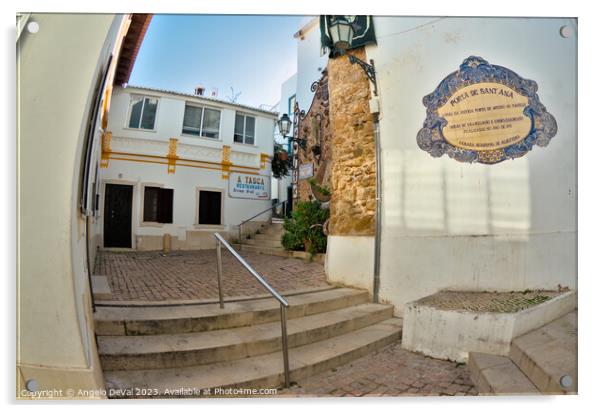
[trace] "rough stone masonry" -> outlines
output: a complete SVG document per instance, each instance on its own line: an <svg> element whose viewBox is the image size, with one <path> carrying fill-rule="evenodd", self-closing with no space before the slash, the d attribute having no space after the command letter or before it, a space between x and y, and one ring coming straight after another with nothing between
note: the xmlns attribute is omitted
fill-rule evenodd
<svg viewBox="0 0 602 413"><path fill-rule="evenodd" d="M346 55L328 60L330 105L330 119L333 135L332 170L332 196L330 206L330 221L329 232L333 235L373 235L375 226L376 188L374 121L369 109L370 89L369 80L359 65L350 63ZM348 51L362 60L366 59L364 48Z"/></svg>

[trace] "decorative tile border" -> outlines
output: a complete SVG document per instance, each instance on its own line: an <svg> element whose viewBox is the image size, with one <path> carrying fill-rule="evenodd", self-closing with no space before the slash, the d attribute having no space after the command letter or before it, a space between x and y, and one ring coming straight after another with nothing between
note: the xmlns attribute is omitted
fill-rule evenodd
<svg viewBox="0 0 602 413"><path fill-rule="evenodd" d="M437 87L435 91L423 98L423 103L427 109L427 118L417 136L417 143L420 148L435 157L440 157L446 154L450 157L460 162L493 164L523 156L532 149L534 144L544 148L557 133L557 124L555 118L547 112L545 107L539 100L537 93L538 87L535 81L524 79L514 72L504 67L490 64L481 57L471 56L464 60L459 69L446 77ZM528 104L522 113L531 119L531 129L525 138L519 142L501 149L487 150L471 150L457 147L450 144L443 136L443 129L448 121L438 115L438 111L456 91L467 86L485 82L498 83L506 86L528 98Z"/></svg>

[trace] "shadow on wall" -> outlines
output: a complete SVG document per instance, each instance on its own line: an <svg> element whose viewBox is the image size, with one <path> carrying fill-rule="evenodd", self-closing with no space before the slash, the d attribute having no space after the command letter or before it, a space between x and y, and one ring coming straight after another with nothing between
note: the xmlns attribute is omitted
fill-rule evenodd
<svg viewBox="0 0 602 413"><path fill-rule="evenodd" d="M425 162L424 156L416 156L416 151L397 151L393 156L397 158L395 162L387 162L386 176L398 178L389 181L384 191L387 198L386 223L387 229L397 234L403 233L407 235L460 235L471 236L504 234L523 235L527 241L531 223L530 219L531 213L529 163L525 157L494 165L460 164L454 160L442 157L434 162Z"/></svg>

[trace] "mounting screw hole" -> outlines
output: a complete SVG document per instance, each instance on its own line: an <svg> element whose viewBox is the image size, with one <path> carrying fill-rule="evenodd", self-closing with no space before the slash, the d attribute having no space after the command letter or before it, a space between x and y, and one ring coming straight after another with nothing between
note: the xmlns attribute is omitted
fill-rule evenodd
<svg viewBox="0 0 602 413"><path fill-rule="evenodd" d="M38 32L39 30L39 24L36 22L32 22L34 21L27 23L27 28L28 32L34 34Z"/></svg>
<svg viewBox="0 0 602 413"><path fill-rule="evenodd" d="M25 386L28 391L33 392L37 391L39 387L37 380L33 379L31 379L26 381Z"/></svg>
<svg viewBox="0 0 602 413"><path fill-rule="evenodd" d="M568 38L572 36L573 34L573 29L570 27L566 25L565 25L560 28L560 33L561 37L566 38Z"/></svg>
<svg viewBox="0 0 602 413"><path fill-rule="evenodd" d="M568 388L572 386L573 382L572 377L567 375L563 375L565 376L561 376L559 381L561 386L564 388Z"/></svg>

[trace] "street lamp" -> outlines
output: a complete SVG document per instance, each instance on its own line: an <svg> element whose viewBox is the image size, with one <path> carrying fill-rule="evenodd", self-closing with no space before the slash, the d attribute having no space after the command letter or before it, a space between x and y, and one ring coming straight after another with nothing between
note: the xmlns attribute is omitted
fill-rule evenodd
<svg viewBox="0 0 602 413"><path fill-rule="evenodd" d="M288 115L286 113L282 115L282 116L277 122L280 133L283 137L287 137L287 136L290 131L292 123Z"/></svg>
<svg viewBox="0 0 602 413"><path fill-rule="evenodd" d="M342 17L338 17L334 22L332 22L329 28L330 36L332 40L333 46L336 49L343 50L347 50L351 45L354 32L352 25L346 18Z"/></svg>
<svg viewBox="0 0 602 413"><path fill-rule="evenodd" d="M289 140L289 142L296 142L301 148L306 149L306 139L299 138L292 136L288 136L291 129L293 123L289 117L285 112L277 122L280 134L285 138Z"/></svg>
<svg viewBox="0 0 602 413"><path fill-rule="evenodd" d="M341 16L335 19L329 26L328 29L333 46L332 47L333 55L347 55L351 64L359 64L370 80L373 86L374 96L377 96L377 88L374 63L372 59L367 63L352 55L347 53L347 50L351 47L355 30L351 22Z"/></svg>

